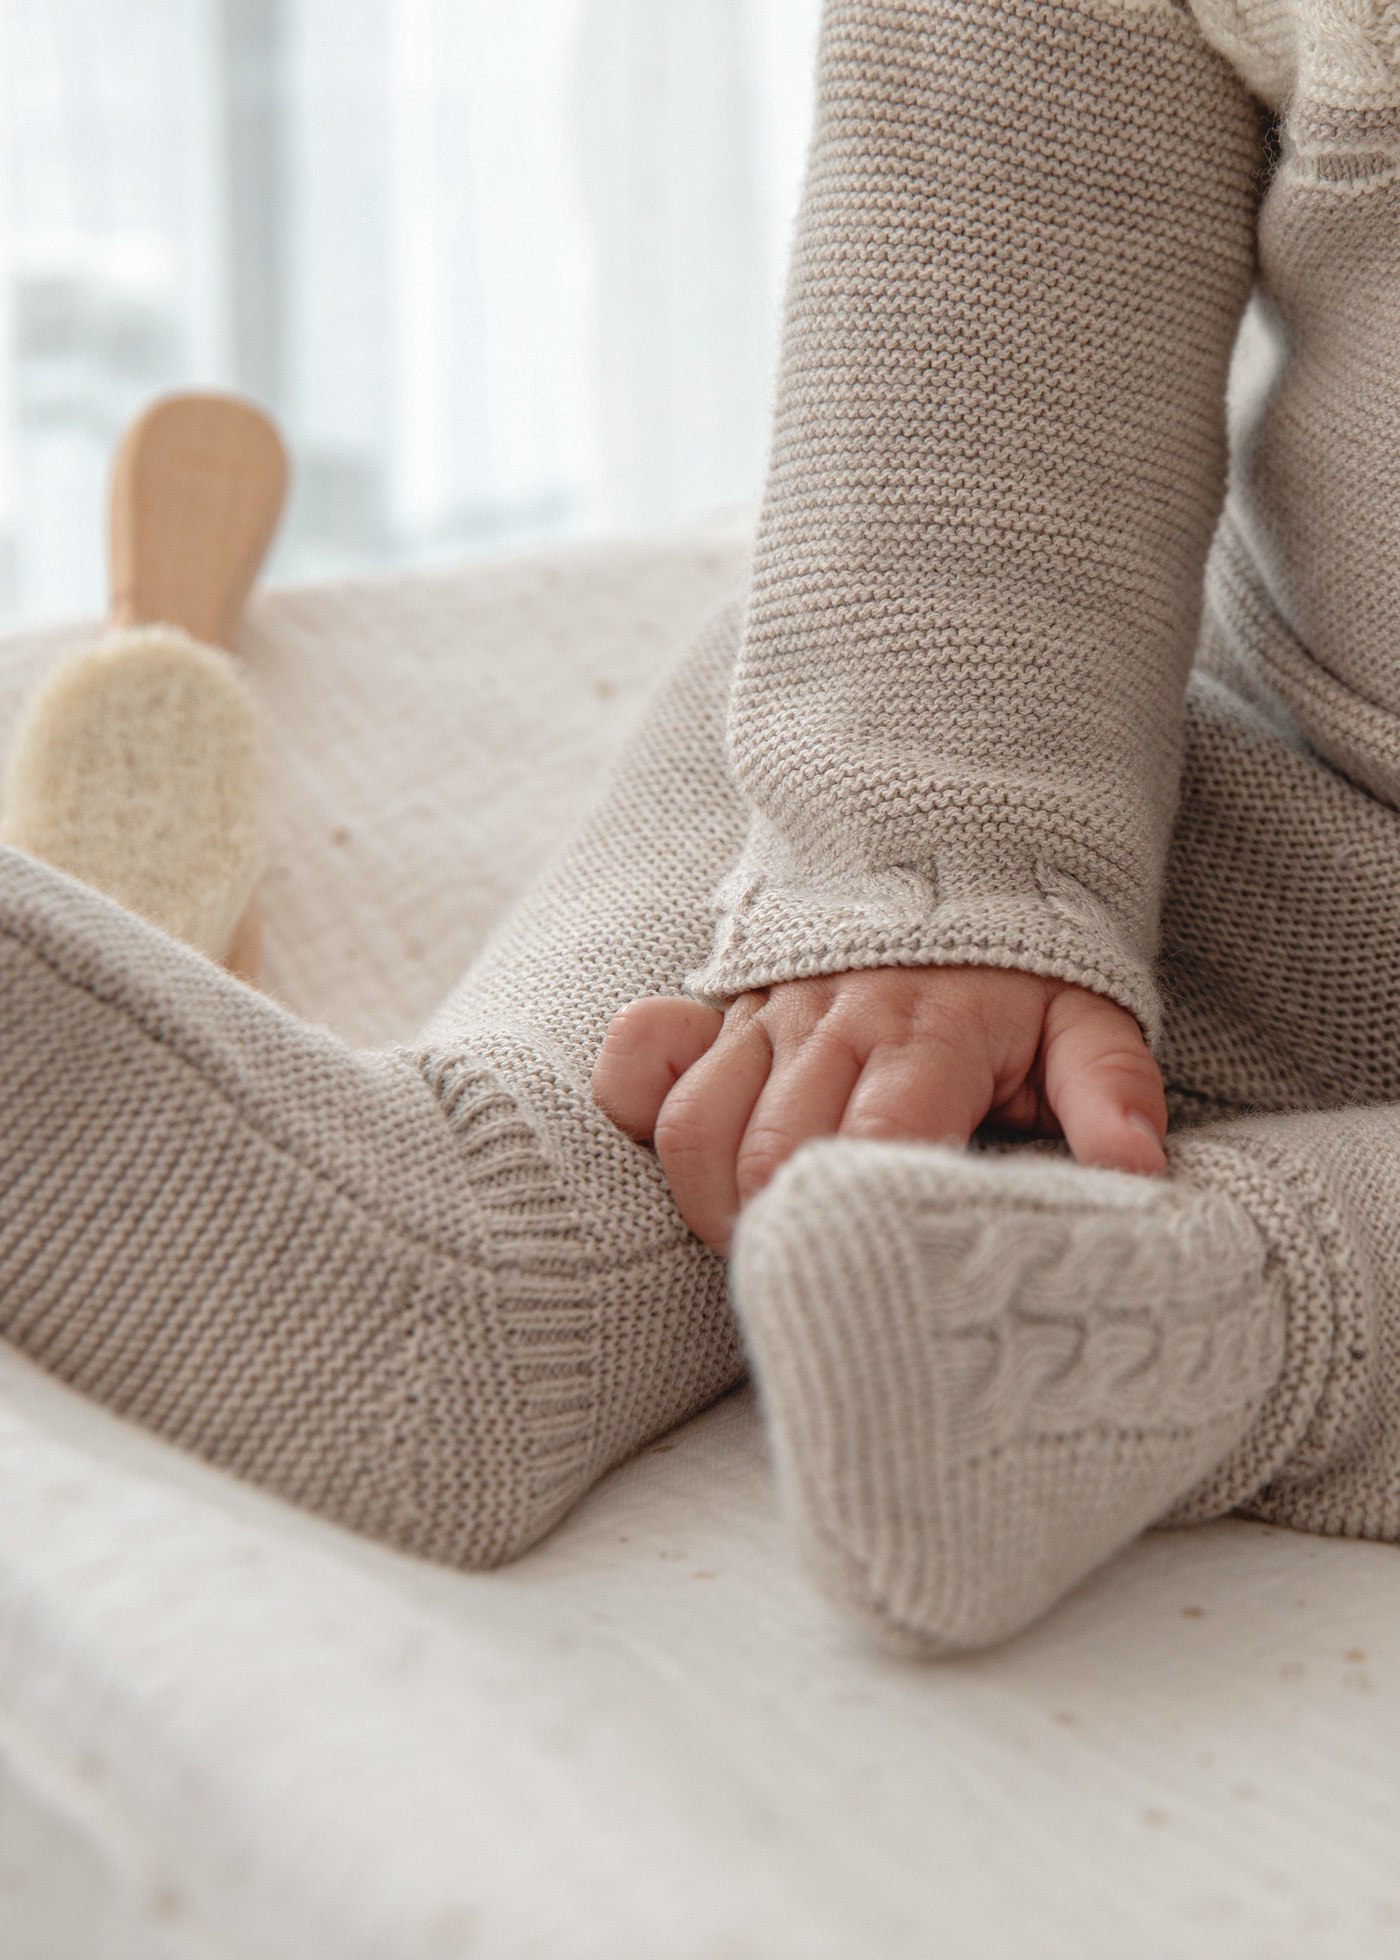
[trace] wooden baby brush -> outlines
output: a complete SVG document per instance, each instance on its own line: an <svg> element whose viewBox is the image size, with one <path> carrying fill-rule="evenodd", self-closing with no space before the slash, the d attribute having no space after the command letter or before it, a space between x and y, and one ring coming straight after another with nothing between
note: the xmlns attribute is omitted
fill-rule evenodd
<svg viewBox="0 0 1400 1960"><path fill-rule="evenodd" d="M12 736L5 772L0 843L16 846L107 894L250 982L256 978L260 945L258 884L265 866L261 748L257 712L231 649L246 600L275 530L288 485L286 451L272 422L248 402L219 394L195 393L162 397L133 422L116 451L110 484L109 629L98 642L65 655L24 702Z"/></svg>

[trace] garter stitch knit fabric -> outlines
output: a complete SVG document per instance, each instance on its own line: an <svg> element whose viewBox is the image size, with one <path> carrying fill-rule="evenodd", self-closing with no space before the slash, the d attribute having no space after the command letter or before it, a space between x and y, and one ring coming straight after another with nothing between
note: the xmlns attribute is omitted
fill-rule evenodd
<svg viewBox="0 0 1400 1960"><path fill-rule="evenodd" d="M771 467L748 605L716 620L661 687L596 810L413 1043L357 1052L264 1000L158 929L19 849L0 849L0 1332L68 1382L242 1476L410 1551L462 1564L496 1563L535 1541L604 1470L726 1389L755 1356L795 1526L820 1583L884 1637L937 1650L1012 1632L1145 1524L1245 1511L1309 1529L1400 1538L1400 666L1400 346L1400 94L1393 13L1362 0L828 0L812 155L793 262ZM603 1119L586 1086L610 1014L636 995L690 990L721 1003L745 988L841 967L966 961L1021 966L1088 984L1129 1006L1157 1044L1175 1122L1168 1181L1132 1189L1039 1151L976 1156L825 1141L800 1154L742 1219L733 1278L682 1226L654 1157ZM1274 359L1226 469L1222 391L1237 318L1256 286ZM954 1327L997 1336L1013 1387L983 1431L978 1372L943 1369ZM1045 1368L1047 1317L1075 1365ZM978 1482L990 1454L1031 1474Z"/></svg>
<svg viewBox="0 0 1400 1960"><path fill-rule="evenodd" d="M768 1409L787 1504L818 1583L884 1638L940 1652L1022 1626L1144 1522L1245 1509L1312 1528L1400 1536L1390 1392L1400 1383L1394 1110L1336 1109L1400 1096L1400 1001L1394 998L1400 518L1394 463L1400 440L1400 17L1365 0L1062 4L836 0L826 9L817 121L789 299L771 469L728 724L735 776L751 811L744 856L716 894L717 937L690 989L712 1002L801 973L887 963L1001 963L1073 979L1129 1006L1157 1047L1178 1126L1163 1211L1224 1204L1238 1245L1268 1248L1254 1275L1162 1224L1077 1168L981 1160L970 1170L929 1149L867 1159L852 1143L811 1146L747 1211L736 1238L735 1297ZM1134 1398L1215 1312L1254 1358L1223 1398L1203 1374L1193 1415L1133 1419ZM1222 483L1221 375L1252 284L1271 349ZM1043 1393L999 1394L1042 1378L1044 1321L1077 1297L1083 1340ZM1094 1326L1155 1328L1156 1357L1125 1376ZM951 1362L972 1327L996 1349L987 1380ZM1189 1492L1180 1485L1217 1445L1223 1460Z"/></svg>
<svg viewBox="0 0 1400 1960"><path fill-rule="evenodd" d="M1015 0L828 0L808 178L791 270L770 470L728 726L732 765L751 812L745 853L715 894L716 935L688 990L714 1003L785 977L876 964L992 963L1058 974L1116 998L1159 1038L1162 871L1178 795L1182 693L1193 660L1389 806L1400 793L1400 667L1394 656L1400 499L1391 494L1400 393L1400 22L1370 0ZM1223 379L1241 309L1253 285L1272 361L1224 477Z"/></svg>
<svg viewBox="0 0 1400 1960"><path fill-rule="evenodd" d="M721 915L713 953L688 986L710 1002L794 975L886 964L976 963L1027 968L1087 985L1122 1002L1155 1037L1161 1016L1152 970L1178 765L1181 698L1196 641L1202 569L1223 486L1225 373L1251 278L1259 109L1176 6L1031 4L1026 0L835 0L825 13L815 133L791 281L770 471L729 726L734 772L754 811L744 857L717 897Z"/></svg>
<svg viewBox="0 0 1400 1960"><path fill-rule="evenodd" d="M685 1230L653 1155L621 1135L591 1102L586 1074L612 1012L641 992L674 992L705 936L704 894L737 846L741 823L723 774L722 707L735 630L722 618L664 684L598 810L483 955L478 970L413 1043L360 1052L296 1017L108 898L17 849L0 847L0 1333L66 1382L225 1469L400 1549L457 1565L490 1566L527 1548L603 1471L732 1386L742 1366L720 1261Z"/></svg>

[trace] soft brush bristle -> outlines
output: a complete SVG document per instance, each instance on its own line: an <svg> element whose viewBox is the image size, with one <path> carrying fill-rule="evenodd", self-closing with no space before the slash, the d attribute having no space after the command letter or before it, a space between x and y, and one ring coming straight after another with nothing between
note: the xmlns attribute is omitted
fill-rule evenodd
<svg viewBox="0 0 1400 1960"><path fill-rule="evenodd" d="M211 958L222 959L263 868L261 757L257 714L231 657L170 627L142 627L118 632L66 656L25 702L12 737L5 770L0 842L17 847L92 886Z"/></svg>

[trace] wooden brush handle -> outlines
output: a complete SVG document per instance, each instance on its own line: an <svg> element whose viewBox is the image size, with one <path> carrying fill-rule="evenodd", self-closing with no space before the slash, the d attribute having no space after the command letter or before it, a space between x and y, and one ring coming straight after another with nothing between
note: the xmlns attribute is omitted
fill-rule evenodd
<svg viewBox="0 0 1400 1960"><path fill-rule="evenodd" d="M111 484L109 544L109 614L113 625L169 624L208 644L230 648L249 592L277 526L289 475L286 454L276 428L264 414L242 399L214 393L184 393L159 398L129 427L115 455Z"/></svg>

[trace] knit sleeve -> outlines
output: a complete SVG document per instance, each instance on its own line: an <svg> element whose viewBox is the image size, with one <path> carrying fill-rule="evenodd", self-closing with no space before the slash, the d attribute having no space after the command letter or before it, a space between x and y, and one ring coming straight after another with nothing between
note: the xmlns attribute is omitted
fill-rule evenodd
<svg viewBox="0 0 1400 1960"><path fill-rule="evenodd" d="M732 771L753 812L743 857L717 893L714 946L686 988L712 1005L786 978L882 965L985 964L1055 975L1115 998L1155 1037L1160 1013L1153 973L1164 857L1177 794L1182 698L1196 633L1205 553L1224 486L1224 380L1251 278L1261 123L1256 103L1172 0L826 0L815 126L791 268L769 471L728 723Z"/></svg>

